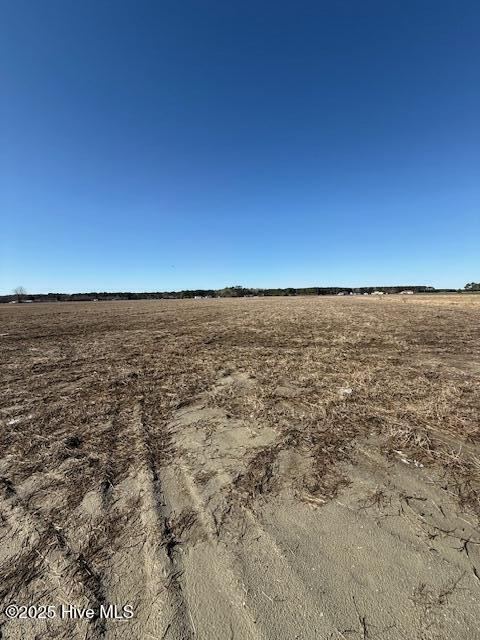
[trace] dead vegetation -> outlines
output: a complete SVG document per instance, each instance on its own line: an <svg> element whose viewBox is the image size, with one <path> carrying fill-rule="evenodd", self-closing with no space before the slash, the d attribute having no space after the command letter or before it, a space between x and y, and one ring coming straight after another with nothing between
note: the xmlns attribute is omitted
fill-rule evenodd
<svg viewBox="0 0 480 640"><path fill-rule="evenodd" d="M357 443L369 439L385 458L416 468L431 468L442 487L470 514L480 516L480 297L415 298L409 299L256 299L87 304L37 305L0 308L2 332L0 347L2 379L0 414L2 429L0 475L7 511L2 515L5 531L15 510L10 536L19 526L16 502L21 501L23 512L40 525L39 534L70 553L72 580L84 581L85 589L101 600L101 576L129 518L139 509L137 496L126 509L115 504L114 490L146 464L156 478L162 468L174 465L184 455L174 438L170 422L178 411L201 399L205 407L223 411L226 418L253 430L272 429L276 436L272 442L250 449L246 443L230 472L231 481L217 509L227 514L233 505L254 509L256 502L288 488L299 499L318 505L325 504L349 484L349 470L358 460ZM43 562L36 552L38 542L4 560L0 567L5 598L37 579ZM195 512L187 508L164 519L163 539L167 550L182 544L197 520ZM88 522L88 532L79 541L75 536L85 499L92 490L101 496L100 515ZM196 471L195 482L203 493L216 482L217 471L207 466ZM449 594L434 596L422 585L412 598L428 607ZM364 504L365 509L384 507L389 500L380 487ZM215 436L215 425L209 420L197 424L209 444ZM141 415L142 432L133 429L135 406Z"/></svg>
<svg viewBox="0 0 480 640"><path fill-rule="evenodd" d="M357 438L375 433L387 456L399 451L418 464L440 464L445 471L445 481L457 491L462 503L480 513L480 465L477 446L480 436L480 356L478 312L472 296L463 304L459 297L372 300L292 299L188 302L114 303L98 305L39 305L32 308L1 309L4 334L1 346L4 381L2 403L2 454L15 485L36 473L54 473L60 466L67 477L75 475L76 483L64 483L71 510L96 479L106 487L118 481L134 463L132 435L122 414L140 396L155 426L150 436L151 454L161 461L170 457L166 425L173 409L189 403L199 393L209 392L208 403L250 423L271 425L278 431L278 441L267 450L254 453L242 478L236 480L246 496L264 492L271 483L272 460L284 449L298 448L311 459L311 470L304 479L308 492L329 497L346 479L336 463L351 460L350 444ZM212 384L229 376L232 371L245 375L241 384Z"/></svg>

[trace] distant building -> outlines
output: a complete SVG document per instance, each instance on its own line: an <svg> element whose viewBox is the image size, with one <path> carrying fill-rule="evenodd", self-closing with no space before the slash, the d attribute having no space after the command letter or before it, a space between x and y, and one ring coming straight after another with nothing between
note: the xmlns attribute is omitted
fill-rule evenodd
<svg viewBox="0 0 480 640"><path fill-rule="evenodd" d="M411 290L404 290L400 292L399 291L400 295L412 295L415 293Z"/></svg>
<svg viewBox="0 0 480 640"><path fill-rule="evenodd" d="M384 295L384 292L382 291L375 291L370 295Z"/></svg>

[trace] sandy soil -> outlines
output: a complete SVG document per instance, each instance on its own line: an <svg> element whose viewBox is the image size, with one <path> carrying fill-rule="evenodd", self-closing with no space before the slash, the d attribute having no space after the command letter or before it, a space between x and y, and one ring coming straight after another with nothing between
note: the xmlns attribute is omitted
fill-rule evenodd
<svg viewBox="0 0 480 640"><path fill-rule="evenodd" d="M391 298L387 299L271 299L39 305L0 307L2 363L0 486L1 490L1 638L214 639L480 639L479 417L480 363L480 296ZM70 603L79 608L133 605L132 619L60 619L60 606ZM10 603L55 606L55 618L30 620L8 619L2 611Z"/></svg>

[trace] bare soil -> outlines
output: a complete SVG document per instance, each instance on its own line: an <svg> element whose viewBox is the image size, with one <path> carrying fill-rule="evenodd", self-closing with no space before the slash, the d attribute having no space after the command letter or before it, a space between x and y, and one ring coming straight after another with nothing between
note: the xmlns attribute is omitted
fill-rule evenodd
<svg viewBox="0 0 480 640"><path fill-rule="evenodd" d="M289 298L11 305L0 307L0 354L2 383L0 391L0 611L9 604L91 607L132 604L135 616L128 620L94 618L18 620L0 616L1 639L269 639L469 640L480 638L480 296Z"/></svg>

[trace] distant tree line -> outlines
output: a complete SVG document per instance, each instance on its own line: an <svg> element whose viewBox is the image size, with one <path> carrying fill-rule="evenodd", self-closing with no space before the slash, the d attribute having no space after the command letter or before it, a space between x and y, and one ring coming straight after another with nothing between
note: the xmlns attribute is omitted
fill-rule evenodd
<svg viewBox="0 0 480 640"><path fill-rule="evenodd" d="M467 283L464 290L450 289L436 289L430 286L418 285L367 287L312 287L296 288L292 287L282 288L250 288L237 285L217 290L210 289L158 292L92 292L67 294L63 293L34 294L28 295L23 287L19 287L10 295L0 296L0 303L17 302L65 302L119 300L178 299L240 297L289 296L309 296L351 294L370 294L376 291L381 291L386 294L395 294L405 290L417 293L444 293L466 291L480 291L480 283Z"/></svg>

